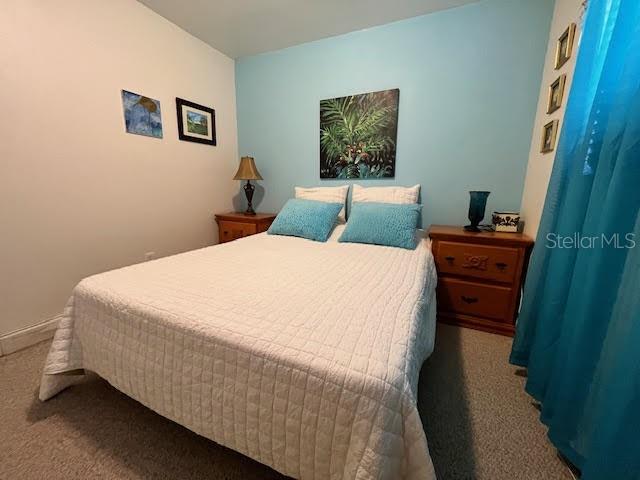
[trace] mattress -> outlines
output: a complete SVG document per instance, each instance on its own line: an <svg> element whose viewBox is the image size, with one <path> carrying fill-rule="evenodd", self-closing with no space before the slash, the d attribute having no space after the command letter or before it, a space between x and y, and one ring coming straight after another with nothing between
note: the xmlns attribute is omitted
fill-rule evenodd
<svg viewBox="0 0 640 480"><path fill-rule="evenodd" d="M166 417L203 436L242 453L291 477L304 479L431 479L435 476L416 402L419 370L433 348L435 327L435 269L428 239L421 239L416 250L336 242L343 226L338 226L328 242L320 243L298 238L261 234L231 242L91 276L79 282L69 299L46 361L40 388L40 400L45 400L82 378L73 372L94 371L119 390Z"/></svg>

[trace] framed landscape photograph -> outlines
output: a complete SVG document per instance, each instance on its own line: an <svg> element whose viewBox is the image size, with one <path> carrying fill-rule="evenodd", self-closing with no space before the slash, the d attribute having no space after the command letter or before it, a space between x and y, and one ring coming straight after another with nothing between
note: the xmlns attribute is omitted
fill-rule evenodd
<svg viewBox="0 0 640 480"><path fill-rule="evenodd" d="M565 84L567 75L563 74L551 84L549 88L548 99L548 104L547 113L551 113L557 110L561 107L564 94Z"/></svg>
<svg viewBox="0 0 640 480"><path fill-rule="evenodd" d="M154 99L128 91L122 89L122 100L126 132L134 134L148 136L156 138L163 138L160 102Z"/></svg>
<svg viewBox="0 0 640 480"><path fill-rule="evenodd" d="M554 150L555 146L558 124L558 120L553 120L545 125L543 128L541 144L541 153L545 153L550 152Z"/></svg>
<svg viewBox="0 0 640 480"><path fill-rule="evenodd" d="M395 174L396 147L398 116L399 89L388 90L329 99L320 101L320 179L361 179L394 178Z"/></svg>
<svg viewBox="0 0 640 480"><path fill-rule="evenodd" d="M215 116L215 111L211 108L182 99L176 98L179 140L187 141L216 146Z"/></svg>
<svg viewBox="0 0 640 480"><path fill-rule="evenodd" d="M565 64L571 56L573 48L576 27L575 23L571 23L558 39L557 43L555 61L555 69L557 70Z"/></svg>

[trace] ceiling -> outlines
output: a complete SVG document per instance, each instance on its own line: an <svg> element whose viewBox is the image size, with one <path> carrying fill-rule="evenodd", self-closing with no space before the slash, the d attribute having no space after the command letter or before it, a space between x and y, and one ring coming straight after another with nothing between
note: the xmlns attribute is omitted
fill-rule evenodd
<svg viewBox="0 0 640 480"><path fill-rule="evenodd" d="M474 2L479 0L182 0L138 0L143 4L218 50L233 58L257 54L387 23Z"/></svg>

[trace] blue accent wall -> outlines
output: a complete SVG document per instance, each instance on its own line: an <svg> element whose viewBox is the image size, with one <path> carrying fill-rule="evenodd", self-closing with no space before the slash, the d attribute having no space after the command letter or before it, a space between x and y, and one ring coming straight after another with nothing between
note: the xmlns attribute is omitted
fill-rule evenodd
<svg viewBox="0 0 640 480"><path fill-rule="evenodd" d="M485 0L473 4L264 54L237 59L236 74L239 154L253 156L264 179L256 190L256 205L262 211L277 211L293 193L294 186L338 185L346 182L319 179L319 101L323 99L394 88L400 88L396 167L395 179L357 181L364 186L422 184L423 223L463 224L467 223L468 190L491 190L485 222L490 221L490 210L519 209L554 0ZM240 193L235 199L238 204L244 196Z"/></svg>

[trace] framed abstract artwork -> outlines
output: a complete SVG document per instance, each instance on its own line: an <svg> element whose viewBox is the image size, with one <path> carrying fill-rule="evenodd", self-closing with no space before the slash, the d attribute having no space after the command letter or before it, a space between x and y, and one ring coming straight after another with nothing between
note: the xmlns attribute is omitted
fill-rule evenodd
<svg viewBox="0 0 640 480"><path fill-rule="evenodd" d="M179 140L181 140L216 146L215 114L215 110L211 108L188 101L180 98L176 98L178 129Z"/></svg>
<svg viewBox="0 0 640 480"><path fill-rule="evenodd" d="M160 102L151 98L124 90L122 90L122 99L126 132L134 134L149 136L156 138L162 138L163 134Z"/></svg>
<svg viewBox="0 0 640 480"><path fill-rule="evenodd" d="M396 143L397 137L399 89L382 91L348 96L324 100L320 101L320 179L360 179L391 178L395 177Z"/></svg>

